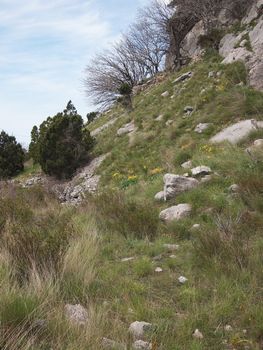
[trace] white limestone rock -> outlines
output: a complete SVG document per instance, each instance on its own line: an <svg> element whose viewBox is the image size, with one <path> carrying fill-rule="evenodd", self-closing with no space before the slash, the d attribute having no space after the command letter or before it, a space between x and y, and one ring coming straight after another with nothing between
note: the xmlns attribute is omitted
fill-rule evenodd
<svg viewBox="0 0 263 350"><path fill-rule="evenodd" d="M82 326L86 324L88 320L88 313L87 311L82 305L78 304L74 305L70 304L66 304L68 305L65 305L65 313L67 318L73 323L77 325Z"/></svg>
<svg viewBox="0 0 263 350"><path fill-rule="evenodd" d="M263 128L263 122L259 122L253 119L249 119L251 120L244 120L234 124L224 129L220 132L211 138L210 141L214 143L218 143L226 141L231 143L232 144L236 144L245 138L249 136L250 133L258 129Z"/></svg>
<svg viewBox="0 0 263 350"><path fill-rule="evenodd" d="M167 223L177 220L180 220L190 215L192 209L190 204L180 204L179 205L173 206L169 208L162 211L161 210L160 216L159 216L161 220Z"/></svg>
<svg viewBox="0 0 263 350"><path fill-rule="evenodd" d="M152 326L152 324L147 322L141 321L136 321L132 323L131 323L129 328L129 332L133 337L135 339L139 340L144 339L145 335L147 332L147 331L151 330Z"/></svg>

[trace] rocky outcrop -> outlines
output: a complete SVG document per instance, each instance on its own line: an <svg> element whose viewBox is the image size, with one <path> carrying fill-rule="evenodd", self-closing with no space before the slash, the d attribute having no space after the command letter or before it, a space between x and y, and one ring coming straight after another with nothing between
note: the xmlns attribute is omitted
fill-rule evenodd
<svg viewBox="0 0 263 350"><path fill-rule="evenodd" d="M263 122L258 121L251 119L253 120L244 120L234 124L224 129L213 137L211 138L211 142L216 143L224 142L225 141L229 142L233 144L236 144L245 138L252 132L260 128L263 128Z"/></svg>
<svg viewBox="0 0 263 350"><path fill-rule="evenodd" d="M97 169L102 163L106 158L108 154L100 156L94 159L85 167L70 181L64 184L60 185L55 185L53 188L54 192L58 195L59 199L62 203L76 205L80 204L86 196L86 193L94 193L97 191L100 179L100 176L95 174Z"/></svg>
<svg viewBox="0 0 263 350"><path fill-rule="evenodd" d="M92 137L94 137L101 133L102 132L107 129L111 126L115 124L115 122L119 119L117 118L118 117L114 118L108 121L108 122L94 130L90 133Z"/></svg>
<svg viewBox="0 0 263 350"><path fill-rule="evenodd" d="M253 21L257 21L256 26L247 28L247 29L238 35L232 34L228 34L221 40L219 53L224 57L223 63L226 64L238 61L244 62L248 70L249 80L250 85L256 89L263 90L263 59L262 61L263 53L263 0L255 1L255 2L247 15L243 20L243 24L249 25Z"/></svg>

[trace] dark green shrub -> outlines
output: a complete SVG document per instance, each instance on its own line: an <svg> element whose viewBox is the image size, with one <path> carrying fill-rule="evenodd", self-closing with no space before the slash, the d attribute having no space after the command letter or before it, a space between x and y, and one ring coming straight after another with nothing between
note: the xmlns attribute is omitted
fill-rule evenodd
<svg viewBox="0 0 263 350"><path fill-rule="evenodd" d="M98 112L91 112L89 113L88 113L86 117L87 117L87 123L89 124L97 118L98 114Z"/></svg>
<svg viewBox="0 0 263 350"><path fill-rule="evenodd" d="M159 222L157 209L149 202L137 202L133 200L125 198L123 193L119 192L109 192L97 196L94 200L98 223L104 229L116 232L126 237L132 236L138 238L146 238L153 239L157 234Z"/></svg>
<svg viewBox="0 0 263 350"><path fill-rule="evenodd" d="M202 35L199 37L199 41L198 44L204 49L214 49L217 51L219 50L219 46L220 42L224 35L224 31L217 29L212 29L208 34Z"/></svg>
<svg viewBox="0 0 263 350"><path fill-rule="evenodd" d="M76 113L75 107L71 104L68 104L67 108L63 113L59 113L52 118L48 118L40 127L39 137L37 142L39 163L46 174L55 176L58 178L70 178L79 166L88 160L88 152L91 148L94 142L88 130L84 128L82 117Z"/></svg>
<svg viewBox="0 0 263 350"><path fill-rule="evenodd" d="M25 154L23 150L21 145L16 141L15 137L9 135L3 131L0 134L0 179L9 178L16 175L24 169L24 164Z"/></svg>

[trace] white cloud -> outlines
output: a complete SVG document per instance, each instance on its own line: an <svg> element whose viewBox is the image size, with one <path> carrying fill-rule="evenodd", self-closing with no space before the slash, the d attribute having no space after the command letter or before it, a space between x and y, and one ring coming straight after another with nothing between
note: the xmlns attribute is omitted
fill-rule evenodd
<svg viewBox="0 0 263 350"><path fill-rule="evenodd" d="M119 36L120 28L120 23L128 22L136 11L136 4L141 0L134 0L132 7L135 12L131 12L131 3L118 0L91 0L0 0L0 88L1 92L0 97L1 110L0 119L0 127L18 136L19 140L28 142L31 128L49 115L53 115L64 108L68 100L72 99L81 114L85 115L92 107L88 107L82 88L82 75L89 58L98 50L102 49Z"/></svg>

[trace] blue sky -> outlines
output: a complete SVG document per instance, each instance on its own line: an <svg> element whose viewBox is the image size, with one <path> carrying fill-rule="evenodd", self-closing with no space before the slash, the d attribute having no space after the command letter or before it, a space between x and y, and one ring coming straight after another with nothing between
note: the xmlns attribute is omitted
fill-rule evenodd
<svg viewBox="0 0 263 350"><path fill-rule="evenodd" d="M135 17L137 9L148 2L147 0L25 0L0 0L0 103L1 107L0 122L0 128L17 137L18 141L27 144L30 139L30 132L34 124L38 125L48 116L63 110L68 100L72 99L80 114L84 116L93 109L85 95L82 81L86 64L94 53L106 47L109 43L118 39L121 33Z"/></svg>

